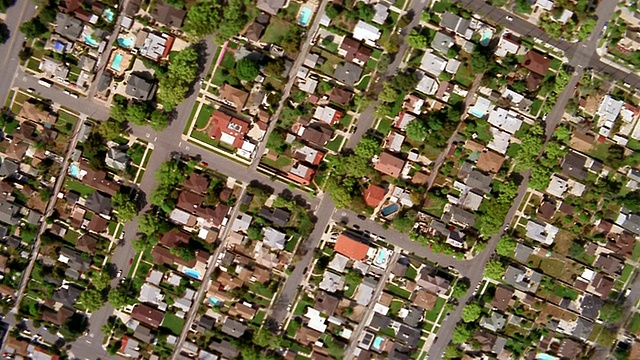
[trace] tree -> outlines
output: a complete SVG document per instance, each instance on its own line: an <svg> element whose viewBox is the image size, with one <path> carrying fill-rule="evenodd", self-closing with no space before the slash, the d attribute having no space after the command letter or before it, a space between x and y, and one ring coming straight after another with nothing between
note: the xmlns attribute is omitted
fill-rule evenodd
<svg viewBox="0 0 640 360"><path fill-rule="evenodd" d="M186 16L184 28L186 32L195 37L200 37L214 33L220 24L221 16L221 6L217 1L209 0L199 0L189 8Z"/></svg>
<svg viewBox="0 0 640 360"><path fill-rule="evenodd" d="M170 63L165 74L160 78L159 87L159 91L157 95L158 101L163 104L166 110L171 109L176 105L183 101L190 85L194 82L197 76L199 54L194 48L188 48L178 52L172 52L170 56Z"/></svg>
<svg viewBox="0 0 640 360"><path fill-rule="evenodd" d="M33 18L19 26L19 30L24 34L26 38L31 39L39 38L40 37L47 33L48 29L45 24L44 24L37 18Z"/></svg>
<svg viewBox="0 0 640 360"><path fill-rule="evenodd" d="M462 313L462 320L467 323L473 322L477 320L480 316L482 311L482 307L477 303L473 303L469 304L463 308Z"/></svg>
<svg viewBox="0 0 640 360"><path fill-rule="evenodd" d="M411 90L415 89L419 81L418 75L414 72L407 71L403 71L394 76L392 80L393 87L400 92L407 92Z"/></svg>
<svg viewBox="0 0 640 360"><path fill-rule="evenodd" d="M95 288L96 290L101 291L108 287L110 283L111 279L107 271L92 271L89 276L91 281L91 283Z"/></svg>
<svg viewBox="0 0 640 360"><path fill-rule="evenodd" d="M132 244L133 249L137 252L143 252L147 249L155 245L158 241L158 237L154 235L150 236L143 236L138 239L133 241Z"/></svg>
<svg viewBox="0 0 640 360"><path fill-rule="evenodd" d="M464 281L462 278L455 283L452 293L452 297L456 298L460 298L464 296L468 290L469 289L469 285L468 281Z"/></svg>
<svg viewBox="0 0 640 360"><path fill-rule="evenodd" d="M606 163L614 169L618 169L623 165L624 161L624 156L625 148L619 145L615 144L610 147L608 151L606 159Z"/></svg>
<svg viewBox="0 0 640 360"><path fill-rule="evenodd" d="M504 264L498 259L492 259L487 262L484 271L484 276L491 279L497 280L501 280L504 273L506 269Z"/></svg>
<svg viewBox="0 0 640 360"><path fill-rule="evenodd" d="M89 289L82 292L79 297L77 303L78 307L89 312L93 312L99 309L104 303L101 293L95 289Z"/></svg>
<svg viewBox="0 0 640 360"><path fill-rule="evenodd" d="M516 196L518 190L518 186L515 182L511 180L506 181L499 184L498 195L496 201L501 204L511 203Z"/></svg>
<svg viewBox="0 0 640 360"><path fill-rule="evenodd" d="M122 193L117 193L112 196L111 202L113 209L117 211L116 216L119 222L124 223L130 222L134 218L137 216L138 210L137 204L132 200L130 196Z"/></svg>
<svg viewBox="0 0 640 360"><path fill-rule="evenodd" d="M473 331L465 325L460 324L455 327L455 328L452 335L452 340L453 344L462 344L466 342L467 340L471 338Z"/></svg>
<svg viewBox="0 0 640 360"><path fill-rule="evenodd" d="M577 38L581 41L583 41L587 39L595 27L597 21L593 18L588 18L581 22L581 26L577 34Z"/></svg>
<svg viewBox="0 0 640 360"><path fill-rule="evenodd" d="M532 12L532 8L530 3L526 0L516 0L515 3L515 11L518 13L526 14L530 14Z"/></svg>
<svg viewBox="0 0 640 360"><path fill-rule="evenodd" d="M445 350L444 354L444 358L447 359L455 359L460 358L463 354L463 353L457 346L453 345L449 345Z"/></svg>
<svg viewBox="0 0 640 360"><path fill-rule="evenodd" d="M281 41L281 45L284 50L288 53L297 53L300 44L302 33L302 28L296 25L294 25L289 27L289 29Z"/></svg>
<svg viewBox="0 0 640 360"><path fill-rule="evenodd" d="M241 356L242 360L258 360L260 357L260 355L256 348L252 346L244 346L241 350Z"/></svg>
<svg viewBox="0 0 640 360"><path fill-rule="evenodd" d="M329 3L326 7L325 12L326 15L332 20L338 16L344 10L338 5L333 3Z"/></svg>
<svg viewBox="0 0 640 360"><path fill-rule="evenodd" d="M528 185L530 187L533 189L542 191L546 189L549 185L551 176L551 172L548 168L541 166L534 166L532 170L531 176Z"/></svg>
<svg viewBox="0 0 640 360"><path fill-rule="evenodd" d="M236 73L239 79L247 81L252 81L258 76L260 72L259 68L259 64L255 61L247 57L246 57L236 62Z"/></svg>
<svg viewBox="0 0 640 360"><path fill-rule="evenodd" d="M150 125L152 129L159 131L163 130L168 126L169 122L169 116L165 112L158 110L154 110L151 114L150 121Z"/></svg>
<svg viewBox="0 0 640 360"><path fill-rule="evenodd" d="M517 241L512 237L508 236L503 236L499 241L496 248L496 251L499 255L507 257L511 255L515 249L517 245Z"/></svg>
<svg viewBox="0 0 640 360"><path fill-rule="evenodd" d="M96 131L105 139L109 141L119 137L122 131L122 126L119 122L111 120L107 120L100 123Z"/></svg>
<svg viewBox="0 0 640 360"><path fill-rule="evenodd" d="M380 56L380 59L378 63L378 70L381 72L385 72L392 60L391 55L387 53L385 53Z"/></svg>
<svg viewBox="0 0 640 360"><path fill-rule="evenodd" d="M416 141L423 141L428 134L429 130L427 126L426 122L419 118L412 121L407 125L406 130L407 137L411 140Z"/></svg>
<svg viewBox="0 0 640 360"><path fill-rule="evenodd" d="M356 9L358 17L362 20L366 22L370 22L373 18L375 16L375 12L372 7L362 2L358 2L356 6Z"/></svg>
<svg viewBox="0 0 640 360"><path fill-rule="evenodd" d="M138 219L138 231L143 234L150 236L159 233L161 229L166 223L159 217L151 212L147 212Z"/></svg>
<svg viewBox="0 0 640 360"><path fill-rule="evenodd" d="M113 308L118 309L123 307L127 305L129 301L129 298L125 295L127 294L119 289L117 289L109 292L107 297L109 302Z"/></svg>
<svg viewBox="0 0 640 360"><path fill-rule="evenodd" d="M392 34L385 42L381 44L383 48L387 53L394 54L398 52L399 50L399 45L401 41L401 38L396 34Z"/></svg>
<svg viewBox="0 0 640 360"><path fill-rule="evenodd" d="M269 76L277 78L282 78L282 76L285 71L285 63L283 59L281 58L277 58L279 59L272 60L268 62L264 69L264 73Z"/></svg>
<svg viewBox="0 0 640 360"><path fill-rule="evenodd" d="M388 104L382 103L377 106L375 110L375 114L376 118L381 119L379 118L384 118L390 115L392 109L390 105Z"/></svg>
<svg viewBox="0 0 640 360"><path fill-rule="evenodd" d="M281 347L282 340L281 337L276 336L270 331L263 327L257 331L253 333L253 337L252 339L253 343L262 348L276 349Z"/></svg>
<svg viewBox="0 0 640 360"><path fill-rule="evenodd" d="M194 250L190 248L187 243L187 245L185 246L181 246L174 248L170 248L170 253L178 257L187 262L191 261L191 260L195 259L195 255Z"/></svg>
<svg viewBox="0 0 640 360"><path fill-rule="evenodd" d="M375 138L371 136L365 135L355 147L354 150L355 155L367 159L367 160L380 153L380 145L379 141Z"/></svg>
<svg viewBox="0 0 640 360"><path fill-rule="evenodd" d="M411 30L407 37L407 43L412 47L418 49L423 49L427 47L427 38L423 35L419 33L416 29L412 29L414 30Z"/></svg>
<svg viewBox="0 0 640 360"><path fill-rule="evenodd" d="M331 198L333 201L336 208L345 208L349 206L352 201L352 197L349 189L346 188L335 180L330 178L327 188Z"/></svg>
<svg viewBox="0 0 640 360"><path fill-rule="evenodd" d="M387 83L383 84L383 89L380 93L378 97L379 100L384 102L391 103L396 101L399 95L397 91Z"/></svg>
<svg viewBox="0 0 640 360"><path fill-rule="evenodd" d="M125 119L137 125L142 125L146 123L148 115L150 114L150 109L148 104L143 102L131 102L127 107L125 113Z"/></svg>
<svg viewBox="0 0 640 360"><path fill-rule="evenodd" d="M469 65L472 71L477 74L484 72L488 68L489 62L486 54L477 46L471 55Z"/></svg>
<svg viewBox="0 0 640 360"><path fill-rule="evenodd" d="M411 231L416 223L415 220L416 215L415 211L410 210L400 215L395 217L392 221L392 225L394 229L398 231L403 233L407 233Z"/></svg>

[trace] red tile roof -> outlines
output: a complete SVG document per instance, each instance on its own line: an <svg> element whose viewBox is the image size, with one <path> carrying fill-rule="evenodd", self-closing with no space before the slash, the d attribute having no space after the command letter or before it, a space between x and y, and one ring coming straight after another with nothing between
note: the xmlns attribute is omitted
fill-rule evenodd
<svg viewBox="0 0 640 360"><path fill-rule="evenodd" d="M398 178L404 166L405 161L392 155L392 154L385 152L380 155L379 159L374 168L384 174L389 175L395 178Z"/></svg>
<svg viewBox="0 0 640 360"><path fill-rule="evenodd" d="M525 56L522 63L523 67L524 67L532 72L541 76L545 76L551 64L551 60L547 58L543 55L535 51L530 50Z"/></svg>
<svg viewBox="0 0 640 360"><path fill-rule="evenodd" d="M211 128L209 132L210 137L220 141L224 134L232 137L234 141L230 144L236 148L241 148L244 142L244 136L248 133L249 124L242 120L226 114L218 110L216 110L210 118L210 122Z"/></svg>
<svg viewBox="0 0 640 360"><path fill-rule="evenodd" d="M363 196L366 204L371 207L377 207L384 198L386 191L385 189L381 187L376 185L370 184L368 188L364 192Z"/></svg>
<svg viewBox="0 0 640 360"><path fill-rule="evenodd" d="M339 235L334 248L335 251L343 255L355 260L364 260L368 251L370 247L363 243L355 240L351 238L344 234Z"/></svg>

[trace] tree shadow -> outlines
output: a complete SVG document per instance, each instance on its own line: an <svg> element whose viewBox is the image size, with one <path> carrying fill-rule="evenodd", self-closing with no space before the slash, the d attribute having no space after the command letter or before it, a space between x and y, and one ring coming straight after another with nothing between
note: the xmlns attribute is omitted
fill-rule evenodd
<svg viewBox="0 0 640 360"><path fill-rule="evenodd" d="M0 44L4 43L10 38L11 34L11 32L5 23L0 23Z"/></svg>

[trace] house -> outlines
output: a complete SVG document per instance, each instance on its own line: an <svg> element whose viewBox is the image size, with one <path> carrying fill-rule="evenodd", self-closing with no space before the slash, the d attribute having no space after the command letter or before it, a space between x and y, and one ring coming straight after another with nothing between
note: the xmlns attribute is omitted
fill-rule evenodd
<svg viewBox="0 0 640 360"><path fill-rule="evenodd" d="M426 52L421 61L420 69L433 76L438 77L444 71L447 64L447 60L446 60L432 52Z"/></svg>
<svg viewBox="0 0 640 360"><path fill-rule="evenodd" d="M60 12L65 13L72 13L76 10L80 8L82 2L79 0L61 0L58 4L58 8Z"/></svg>
<svg viewBox="0 0 640 360"><path fill-rule="evenodd" d="M370 246L354 239L350 237L347 234L343 233L338 236L338 237L334 246L334 250L338 253L348 257L353 260L362 261L366 259Z"/></svg>
<svg viewBox="0 0 640 360"><path fill-rule="evenodd" d="M299 130L297 131L297 135L303 140L309 143L320 147L324 147L332 138L334 133L333 129L329 127L324 124L318 123L314 123L309 126L300 126Z"/></svg>
<svg viewBox="0 0 640 360"><path fill-rule="evenodd" d="M466 186L479 192L483 194L488 194L491 190L491 184L493 176L485 174L481 172L476 169L472 169L469 173L467 177L464 181Z"/></svg>
<svg viewBox="0 0 640 360"><path fill-rule="evenodd" d="M477 161L476 165L480 170L489 172L496 173L500 170L506 157L492 150L487 151L483 151L480 155Z"/></svg>
<svg viewBox="0 0 640 360"><path fill-rule="evenodd" d="M313 118L318 120L326 124L331 126L335 124L341 119L342 113L338 110L328 106L318 106L315 110Z"/></svg>
<svg viewBox="0 0 640 360"><path fill-rule="evenodd" d="M157 84L142 77L134 73L129 76L125 90L126 94L131 97L141 101L147 101L153 99L154 96L157 89Z"/></svg>
<svg viewBox="0 0 640 360"><path fill-rule="evenodd" d="M80 176L80 180L86 185L96 189L101 192L112 196L113 195L120 190L120 185L113 181L107 179L107 172L100 170L101 171L96 171L91 168L87 160L81 159L79 164L81 177Z"/></svg>
<svg viewBox="0 0 640 360"><path fill-rule="evenodd" d="M39 66L39 70L48 75L56 77L58 80L62 80L66 79L70 71L68 67L62 62L49 57L45 56Z"/></svg>
<svg viewBox="0 0 640 360"><path fill-rule="evenodd" d="M100 192L96 190L87 198L85 203L85 207L90 210L97 214L110 215L112 207L111 204L111 198L107 195Z"/></svg>
<svg viewBox="0 0 640 360"><path fill-rule="evenodd" d="M599 115L598 124L601 126L607 122L612 123L616 120L625 104L624 101L614 99L608 93L602 100L596 114Z"/></svg>
<svg viewBox="0 0 640 360"><path fill-rule="evenodd" d="M541 223L533 220L529 220L526 227L526 236L530 239L534 240L549 246L553 243L557 234L559 230L558 228L550 224L546 223Z"/></svg>
<svg viewBox="0 0 640 360"><path fill-rule="evenodd" d="M241 354L237 347L229 342L230 341L224 340L219 341L215 340L217 341L212 341L208 348L216 353L221 355L223 358L230 359L234 359L236 358Z"/></svg>
<svg viewBox="0 0 640 360"><path fill-rule="evenodd" d="M530 71L525 83L526 83L526 88L530 91L535 91L539 87L551 64L551 60L547 58L543 55L531 49L525 56L522 63L522 66Z"/></svg>
<svg viewBox="0 0 640 360"><path fill-rule="evenodd" d="M291 216L291 212L285 209L276 208L262 207L257 215L279 227L283 227L287 225Z"/></svg>
<svg viewBox="0 0 640 360"><path fill-rule="evenodd" d="M495 127L510 134L515 134L520 128L522 124L522 121L519 114L512 110L507 110L502 108L496 107L490 113L488 118L488 122Z"/></svg>
<svg viewBox="0 0 640 360"><path fill-rule="evenodd" d="M80 235L74 247L78 250L91 255L95 255L98 243L98 239L94 236L90 234L85 234L81 236ZM100 218L99 216L95 215L96 218Z"/></svg>
<svg viewBox="0 0 640 360"><path fill-rule="evenodd" d="M571 359L575 359L579 357L579 356L582 351L582 344L578 342L571 339L563 339L560 343L557 353L563 358Z"/></svg>
<svg viewBox="0 0 640 360"><path fill-rule="evenodd" d="M429 95L434 95L438 89L438 82L434 79L430 77L425 74L419 73L422 74L422 75L416 87L416 90L424 94Z"/></svg>
<svg viewBox="0 0 640 360"><path fill-rule="evenodd" d="M140 323L144 324L153 329L157 329L163 321L164 317L164 313L151 307L147 305L141 304L137 304L133 309L131 313L131 318L140 322Z"/></svg>
<svg viewBox="0 0 640 360"><path fill-rule="evenodd" d="M421 287L425 290L439 295L445 294L448 290L450 286L450 282L446 279L440 276L435 274L431 268L424 266L420 271L419 276L416 280L417 285Z"/></svg>
<svg viewBox="0 0 640 360"><path fill-rule="evenodd" d="M330 293L334 293L337 291L341 291L344 287L345 283L345 279L339 275L329 271L325 271L323 278L319 285L319 288L326 291Z"/></svg>
<svg viewBox="0 0 640 360"><path fill-rule="evenodd" d="M209 187L209 181L206 176L199 174L194 172L184 181L182 186L186 189L198 194L207 194Z"/></svg>
<svg viewBox="0 0 640 360"><path fill-rule="evenodd" d="M630 213L623 208L614 222L619 225L626 230L636 235L640 235L640 216L636 214ZM1 212L1 206L0 209Z"/></svg>
<svg viewBox="0 0 640 360"><path fill-rule="evenodd" d="M356 303L363 306L368 306L372 299L375 291L378 284L378 281L371 277L367 276L363 280L359 286L356 295Z"/></svg>
<svg viewBox="0 0 640 360"><path fill-rule="evenodd" d="M501 285L499 285L495 291L494 297L491 303L493 307L503 312L506 311L509 306L515 291L514 290Z"/></svg>
<svg viewBox="0 0 640 360"><path fill-rule="evenodd" d="M172 229L160 237L159 243L169 248L177 248L184 245L188 244L190 240L190 235L187 233L178 229Z"/></svg>
<svg viewBox="0 0 640 360"><path fill-rule="evenodd" d="M544 201L539 207L537 211L537 216L542 219L545 220L550 221L553 217L555 215L556 209L556 205L549 201Z"/></svg>
<svg viewBox="0 0 640 360"><path fill-rule="evenodd" d="M516 54L520 48L520 44L516 41L511 38L510 34L508 33L503 36L501 36L498 43L495 51L495 55L499 57L504 57L508 54Z"/></svg>
<svg viewBox="0 0 640 360"><path fill-rule="evenodd" d="M246 232L250 225L253 219L253 217L245 213L240 213L232 223L231 227L231 231L236 232Z"/></svg>
<svg viewBox="0 0 640 360"><path fill-rule="evenodd" d="M455 33L460 36L466 37L471 23L470 19L465 19L457 15L450 12L445 12L442 16L442 18L439 25L446 29Z"/></svg>
<svg viewBox="0 0 640 360"><path fill-rule="evenodd" d="M442 217L442 221L446 223L451 223L463 227L463 228L472 227L475 225L475 219L474 214L457 206L452 206L449 204L447 204L444 209L445 213Z"/></svg>
<svg viewBox="0 0 640 360"><path fill-rule="evenodd" d="M7 352L7 356L13 358L18 359L20 356L24 358L28 358L30 354L28 350L30 343L24 340L20 340L10 335L6 339L5 351Z"/></svg>
<svg viewBox="0 0 640 360"><path fill-rule="evenodd" d="M383 26L386 20L389 15L389 6L381 2L379 2L375 4L374 3L373 8L375 12L372 22Z"/></svg>
<svg viewBox="0 0 640 360"><path fill-rule="evenodd" d="M124 171L128 166L129 162L131 159L129 155L125 152L117 148L110 148L107 152L105 159L106 165L111 168L120 171Z"/></svg>
<svg viewBox="0 0 640 360"><path fill-rule="evenodd" d="M573 177L579 180L584 180L586 176L587 172L585 165L587 161L587 157L574 151L570 151L563 159L561 165L563 174Z"/></svg>
<svg viewBox="0 0 640 360"><path fill-rule="evenodd" d="M412 292L411 300L412 304L425 310L429 310L433 309L439 296L435 294L424 289L420 289Z"/></svg>
<svg viewBox="0 0 640 360"><path fill-rule="evenodd" d="M243 110L249 96L249 93L240 89L238 89L228 84L224 84L219 90L219 99L225 104L234 108L238 111L242 111Z"/></svg>
<svg viewBox="0 0 640 360"><path fill-rule="evenodd" d="M57 326L62 326L74 313L74 311L70 309L63 306L56 311L45 308L42 314L42 320L53 324Z"/></svg>
<svg viewBox="0 0 640 360"><path fill-rule="evenodd" d="M262 36L266 28L265 25L261 24L256 21L254 21L247 29L244 35L249 40L254 42L258 42Z"/></svg>
<svg viewBox="0 0 640 360"><path fill-rule="evenodd" d="M73 306L79 298L84 289L78 287L72 284L66 284L61 287L53 292L52 298L56 303L60 303L65 306L69 308L73 308Z"/></svg>
<svg viewBox="0 0 640 360"><path fill-rule="evenodd" d="M301 326L298 330L295 335L294 339L299 343L305 346L313 345L317 341L318 341L322 333L318 331L305 326Z"/></svg>
<svg viewBox="0 0 640 360"><path fill-rule="evenodd" d="M452 37L441 32L436 32L433 40L431 43L431 47L442 54L446 55L449 49L455 45L455 41Z"/></svg>
<svg viewBox="0 0 640 360"><path fill-rule="evenodd" d="M174 37L164 33L157 33L144 30L140 30L137 35L134 46L138 51L139 54L156 62L163 58L167 58L171 50L173 44L175 40Z"/></svg>
<svg viewBox="0 0 640 360"><path fill-rule="evenodd" d="M339 48L339 55L344 56L347 61L356 63L360 66L364 66L371 56L373 51L367 47L362 45L360 41L357 40L350 37L345 37Z"/></svg>
<svg viewBox="0 0 640 360"><path fill-rule="evenodd" d="M286 1L284 0L258 0L257 4L257 8L263 11L268 14L273 15L277 15L278 11L285 5Z"/></svg>
<svg viewBox="0 0 640 360"><path fill-rule="evenodd" d="M129 357L137 360L140 356L140 352L137 350L140 350L139 346L139 342L132 338L125 335L121 340L121 345L119 349L119 353L120 353L126 357Z"/></svg>
<svg viewBox="0 0 640 360"><path fill-rule="evenodd" d="M251 320L256 315L257 311L257 310L251 307L246 305L243 303L237 302L230 311L234 316L236 315L246 320Z"/></svg>
<svg viewBox="0 0 640 360"><path fill-rule="evenodd" d="M382 187L374 184L370 184L366 190L364 191L363 196L365 203L369 206L375 208L384 200L386 194L386 190Z"/></svg>
<svg viewBox="0 0 640 360"><path fill-rule="evenodd" d="M306 145L296 149L294 155L293 154L294 159L308 163L312 165L319 165L325 155L321 152Z"/></svg>
<svg viewBox="0 0 640 360"><path fill-rule="evenodd" d="M483 328L496 332L504 327L506 323L506 317L503 315L496 312L492 312L490 317L486 316L482 317L479 323Z"/></svg>
<svg viewBox="0 0 640 360"><path fill-rule="evenodd" d="M335 313L340 302L340 299L327 293L328 292L320 291L316 296L314 308L320 312L330 317Z"/></svg>
<svg viewBox="0 0 640 360"><path fill-rule="evenodd" d="M383 152L380 156L374 167L378 171L384 174L397 178L399 177L401 172L405 165L405 161L387 152Z"/></svg>
<svg viewBox="0 0 640 360"><path fill-rule="evenodd" d="M267 227L262 229L262 233L264 237L263 241L265 245L269 247L274 250L283 250L285 246L286 240L286 234L283 233L271 227Z"/></svg>
<svg viewBox="0 0 640 360"><path fill-rule="evenodd" d="M155 3L155 7L151 13L152 18L156 21L170 28L179 28L182 26L184 19L186 15L186 10L177 8L161 0Z"/></svg>
<svg viewBox="0 0 640 360"><path fill-rule="evenodd" d="M213 139L215 139L232 146L238 149L242 147L244 143L244 138L249 129L249 123L239 118L233 117L218 110L216 110L212 115L210 119L211 128L208 135Z"/></svg>
<svg viewBox="0 0 640 360"><path fill-rule="evenodd" d="M239 338L244 334L247 329L247 326L237 321L230 318L227 318L223 324L221 330L222 332L235 338Z"/></svg>
<svg viewBox="0 0 640 360"><path fill-rule="evenodd" d="M75 41L79 39L83 31L84 27L83 23L78 19L74 17L67 15L63 13L57 13L56 16L56 27L55 32L64 37L72 41Z"/></svg>
<svg viewBox="0 0 640 360"><path fill-rule="evenodd" d="M329 95L329 101L338 104L338 105L347 106L350 102L353 95L353 92L350 91L346 89L339 87L335 86L331 91Z"/></svg>
<svg viewBox="0 0 640 360"><path fill-rule="evenodd" d="M380 37L382 33L378 28L370 24L369 24L362 20L359 20L353 30L353 37L357 40L363 41L371 45L375 45L375 43Z"/></svg>
<svg viewBox="0 0 640 360"><path fill-rule="evenodd" d="M615 257L610 254L600 254L593 266L600 269L606 273L613 276L621 273L623 266L623 262L619 259Z"/></svg>
<svg viewBox="0 0 640 360"><path fill-rule="evenodd" d="M527 268L527 270L525 271L510 265L506 271L503 277L504 282L522 291L528 292L535 293L542 279L542 274L539 273Z"/></svg>
<svg viewBox="0 0 640 360"><path fill-rule="evenodd" d="M13 226L13 225L17 225L20 219L19 214L22 208L22 207L16 204L6 201L0 201L0 223L2 223Z"/></svg>
<svg viewBox="0 0 640 360"><path fill-rule="evenodd" d="M333 75L334 79L350 87L353 87L359 81L363 71L362 67L359 66L351 62L347 62L337 66L335 70Z"/></svg>

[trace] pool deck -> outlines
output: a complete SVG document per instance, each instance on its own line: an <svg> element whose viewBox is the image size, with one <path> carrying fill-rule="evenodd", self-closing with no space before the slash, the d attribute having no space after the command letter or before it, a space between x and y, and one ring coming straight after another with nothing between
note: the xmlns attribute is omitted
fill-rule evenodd
<svg viewBox="0 0 640 360"><path fill-rule="evenodd" d="M112 52L109 58L108 63L107 69L114 74L114 76L119 78L123 77L126 71L130 67L133 57L134 56L123 49L117 48L112 51ZM122 60L120 64L120 70L112 69L111 65L117 53L122 56Z"/></svg>

